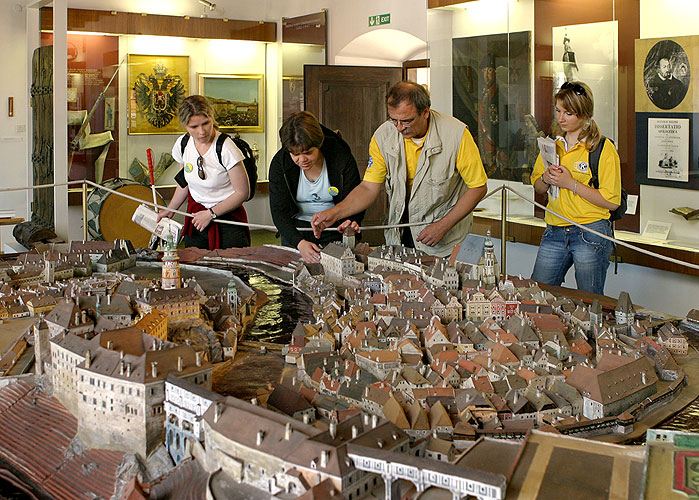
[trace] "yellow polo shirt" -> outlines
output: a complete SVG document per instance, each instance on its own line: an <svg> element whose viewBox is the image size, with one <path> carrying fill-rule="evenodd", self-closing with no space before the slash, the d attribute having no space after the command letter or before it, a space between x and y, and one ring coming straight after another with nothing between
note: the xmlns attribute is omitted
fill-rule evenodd
<svg viewBox="0 0 699 500"><path fill-rule="evenodd" d="M456 167L465 183L470 188L479 187L485 185L487 181L487 176L483 167L478 149L467 127L464 131L457 156ZM385 161L374 136L372 136L369 151L369 164L365 172L363 180L375 183L384 183L387 171ZM407 171L407 188L409 193L416 173L418 160L422 150L427 133L417 144L411 139L404 139L404 143Z"/></svg>
<svg viewBox="0 0 699 500"><path fill-rule="evenodd" d="M609 210L598 206L573 193L572 190L560 188L558 197L553 201L550 197L546 207L579 224L587 224L609 218ZM606 141L600 157L598 168L599 184L599 191L606 200L615 204L619 204L621 200L621 174L619 157L615 147L611 141ZM556 141L556 147L560 165L570 171L573 178L580 184L588 186L592 175L589 166L589 153L584 143L578 142L566 152L565 140L560 136ZM532 185L543 175L545 168L540 154L536 161L531 178ZM545 218L546 223L555 226L568 226L570 223L546 211Z"/></svg>

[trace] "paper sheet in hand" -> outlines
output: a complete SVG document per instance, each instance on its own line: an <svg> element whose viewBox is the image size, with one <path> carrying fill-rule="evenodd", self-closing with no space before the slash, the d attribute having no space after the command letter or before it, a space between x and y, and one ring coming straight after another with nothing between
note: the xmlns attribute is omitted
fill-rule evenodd
<svg viewBox="0 0 699 500"><path fill-rule="evenodd" d="M168 235L172 235L173 241L176 244L179 240L183 228L182 224L168 218L157 221L157 212L153 211L145 205L141 204L135 211L132 217L132 221L164 240L167 240Z"/></svg>
<svg viewBox="0 0 699 500"><path fill-rule="evenodd" d="M548 137L543 138L539 137L537 141L543 163L546 168L559 164L559 158L556 152L556 147L555 142L552 138ZM559 191L558 186L553 186L553 185L548 188L549 197L554 200L558 197Z"/></svg>

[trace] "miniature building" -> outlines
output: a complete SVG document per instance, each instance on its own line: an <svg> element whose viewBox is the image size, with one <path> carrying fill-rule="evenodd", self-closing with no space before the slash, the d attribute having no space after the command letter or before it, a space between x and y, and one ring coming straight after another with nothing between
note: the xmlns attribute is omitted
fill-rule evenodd
<svg viewBox="0 0 699 500"><path fill-rule="evenodd" d="M688 342L685 336L681 334L679 330L671 324L669 323L662 326L658 332L658 344L666 348L670 353L680 355L688 355Z"/></svg>
<svg viewBox="0 0 699 500"><path fill-rule="evenodd" d="M204 438L202 430L201 418L211 404L224 398L218 394L211 391L202 386L180 378L171 373L167 377L165 383L165 399L164 403L166 442L166 447L175 464L178 464L188 456L192 441L200 442Z"/></svg>
<svg viewBox="0 0 699 500"><path fill-rule="evenodd" d="M155 309L168 315L170 321L177 321L187 319L195 319L200 317L199 296L195 291L188 287L169 290L145 290L135 298L136 307L141 314L148 314Z"/></svg>
<svg viewBox="0 0 699 500"><path fill-rule="evenodd" d="M141 454L144 458L164 440L164 413L165 379L169 372L207 388L211 388L211 365L189 346L164 347L163 341L143 334L134 327L99 334L89 341L68 333L51 344L53 393L78 419L78 433L83 442L97 448L115 449Z"/></svg>
<svg viewBox="0 0 699 500"><path fill-rule="evenodd" d="M321 251L320 262L326 274L339 277L352 275L362 270L362 264L356 261L353 253L351 249L333 242L325 246Z"/></svg>
<svg viewBox="0 0 699 500"><path fill-rule="evenodd" d="M331 422L329 430L325 432L287 416L238 399L229 397L210 406L203 418L204 442L206 461L212 472L220 468L231 479L254 485L271 495L285 494L299 496L309 490L311 486L328 479L345 497L360 498L378 483L375 474L358 471L347 456L347 448L350 443L373 449L393 450L405 452L408 448L408 437L391 423L366 415L364 419L358 415L340 423Z"/></svg>
<svg viewBox="0 0 699 500"><path fill-rule="evenodd" d="M566 382L579 391L583 398L583 408L582 413L586 418L594 419L619 414L657 391L658 378L649 360L644 356L607 371L603 371L582 365L576 366Z"/></svg>

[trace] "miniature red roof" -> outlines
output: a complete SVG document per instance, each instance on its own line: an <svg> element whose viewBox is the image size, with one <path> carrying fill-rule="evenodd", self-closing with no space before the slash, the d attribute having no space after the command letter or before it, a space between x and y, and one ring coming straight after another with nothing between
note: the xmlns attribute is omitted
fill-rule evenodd
<svg viewBox="0 0 699 500"><path fill-rule="evenodd" d="M68 454L68 449L77 432L77 419L57 400L33 388L24 382L18 381L0 389L0 441L3 445L0 449L0 457L3 462L11 464L22 474L53 498L70 500L83 497L87 490L96 497L110 498L114 491L117 469L124 456L123 452L89 449L80 454Z"/></svg>

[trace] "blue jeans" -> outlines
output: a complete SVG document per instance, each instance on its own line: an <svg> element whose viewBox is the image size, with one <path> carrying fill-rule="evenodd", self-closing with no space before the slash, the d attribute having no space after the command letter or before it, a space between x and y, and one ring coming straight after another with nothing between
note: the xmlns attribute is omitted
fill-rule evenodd
<svg viewBox="0 0 699 500"><path fill-rule="evenodd" d="M564 279L567 272L574 263L575 269L575 276L578 289L599 294L603 294L609 260L613 247L613 243L598 236L575 226L555 226L547 225L541 241L532 275L532 279L544 284L560 286ZM609 236L613 236L610 220L600 220L583 226Z"/></svg>

